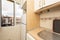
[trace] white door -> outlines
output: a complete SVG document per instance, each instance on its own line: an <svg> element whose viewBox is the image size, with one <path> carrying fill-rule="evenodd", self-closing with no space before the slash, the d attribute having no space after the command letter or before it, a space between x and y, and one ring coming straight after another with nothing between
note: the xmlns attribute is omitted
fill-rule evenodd
<svg viewBox="0 0 60 40"><path fill-rule="evenodd" d="M21 24L21 40L25 40L26 38L26 25L25 24Z"/></svg>
<svg viewBox="0 0 60 40"><path fill-rule="evenodd" d="M22 15L21 24L21 40L26 40L26 14L24 14Z"/></svg>

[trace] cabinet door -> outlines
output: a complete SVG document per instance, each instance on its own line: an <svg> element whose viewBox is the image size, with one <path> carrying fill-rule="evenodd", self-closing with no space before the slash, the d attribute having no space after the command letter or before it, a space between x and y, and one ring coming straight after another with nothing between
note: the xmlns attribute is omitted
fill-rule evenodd
<svg viewBox="0 0 60 40"><path fill-rule="evenodd" d="M34 0L34 5L35 11L41 8L42 8L45 3L45 0Z"/></svg>
<svg viewBox="0 0 60 40"><path fill-rule="evenodd" d="M38 8L39 10L39 0L34 0L34 10L35 12Z"/></svg>
<svg viewBox="0 0 60 40"><path fill-rule="evenodd" d="M43 6L47 6L55 3L60 1L60 0L45 0L45 5Z"/></svg>

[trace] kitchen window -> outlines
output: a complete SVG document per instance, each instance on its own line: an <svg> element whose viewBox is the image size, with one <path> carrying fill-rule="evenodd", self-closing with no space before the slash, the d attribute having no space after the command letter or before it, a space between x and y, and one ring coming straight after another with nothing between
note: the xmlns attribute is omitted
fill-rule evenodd
<svg viewBox="0 0 60 40"><path fill-rule="evenodd" d="M23 14L23 10L20 5L21 4L14 2L16 1L6 0L1 0L2 6L1 4L2 8L3 9L0 9L2 11L0 19L2 20L0 20L1 24L0 23L1 27L11 26L15 26L16 24L20 24L21 22L21 18Z"/></svg>
<svg viewBox="0 0 60 40"><path fill-rule="evenodd" d="M23 10L19 4L17 3L15 3L15 14L16 20L16 24L20 24L21 22L21 18L23 14Z"/></svg>
<svg viewBox="0 0 60 40"><path fill-rule="evenodd" d="M14 18L14 2L13 1L3 0L2 1L2 14L1 21L1 25L2 27L7 26L13 26L14 24L14 20L13 22Z"/></svg>

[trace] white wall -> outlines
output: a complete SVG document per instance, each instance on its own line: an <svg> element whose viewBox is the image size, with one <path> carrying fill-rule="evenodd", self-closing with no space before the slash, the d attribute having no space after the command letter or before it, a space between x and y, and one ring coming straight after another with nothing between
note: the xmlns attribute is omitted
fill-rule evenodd
<svg viewBox="0 0 60 40"><path fill-rule="evenodd" d="M16 25L16 26L4 27L0 28L0 40L20 40L20 28L21 26L20 25Z"/></svg>
<svg viewBox="0 0 60 40"><path fill-rule="evenodd" d="M56 7L49 10L51 11L47 12L45 11L44 13L40 15L41 16L39 17L44 19L40 19L40 27L44 27L50 29L52 29L53 25L53 20L57 17L60 17L60 6L58 7ZM55 18L53 18L54 16ZM49 19L50 18L52 19ZM46 19L46 20L45 21L45 19Z"/></svg>

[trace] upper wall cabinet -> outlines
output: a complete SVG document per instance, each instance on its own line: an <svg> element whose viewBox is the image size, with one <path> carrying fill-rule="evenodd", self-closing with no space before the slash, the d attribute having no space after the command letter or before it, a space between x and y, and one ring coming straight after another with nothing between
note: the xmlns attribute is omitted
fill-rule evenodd
<svg viewBox="0 0 60 40"><path fill-rule="evenodd" d="M60 1L60 0L34 0L34 11L35 11L42 8L47 6L50 5L54 4L55 3Z"/></svg>
<svg viewBox="0 0 60 40"><path fill-rule="evenodd" d="M34 0L34 11L38 10L38 9L42 8L45 3L45 0Z"/></svg>
<svg viewBox="0 0 60 40"><path fill-rule="evenodd" d="M47 10L45 11L50 11L48 10L54 7L60 6L60 2L56 2L56 3L51 4L43 7L35 11L35 13L40 14L44 11Z"/></svg>
<svg viewBox="0 0 60 40"><path fill-rule="evenodd" d="M43 5L43 7L53 4L60 1L60 0L45 0L45 5Z"/></svg>

